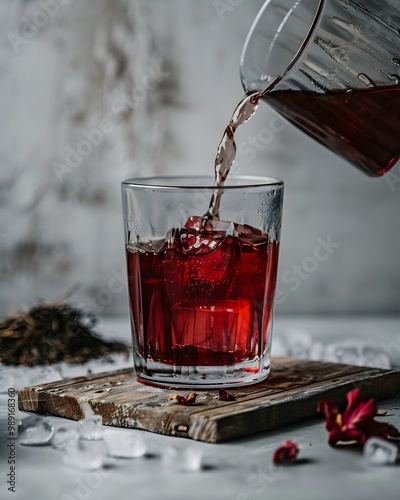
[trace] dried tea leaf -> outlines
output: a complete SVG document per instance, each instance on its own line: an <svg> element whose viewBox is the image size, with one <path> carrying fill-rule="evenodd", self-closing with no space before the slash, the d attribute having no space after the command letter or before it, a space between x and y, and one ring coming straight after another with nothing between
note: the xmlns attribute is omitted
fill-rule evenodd
<svg viewBox="0 0 400 500"><path fill-rule="evenodd" d="M224 389L220 389L219 392L219 400L228 401L232 401L236 400L236 397L225 390Z"/></svg>
<svg viewBox="0 0 400 500"><path fill-rule="evenodd" d="M41 303L35 306L28 311L5 319L0 324L0 362L7 365L23 365L28 366L47 365L63 361L70 363L83 363L91 359L105 356L115 352L128 353L130 348L123 343L105 340L99 337L93 330L97 320L92 313L84 312L64 302L56 302L54 303Z"/></svg>
<svg viewBox="0 0 400 500"><path fill-rule="evenodd" d="M170 394L168 397L169 401L177 404L186 405L194 404L196 400L197 394L195 393L191 393L187 396L184 396L176 394Z"/></svg>

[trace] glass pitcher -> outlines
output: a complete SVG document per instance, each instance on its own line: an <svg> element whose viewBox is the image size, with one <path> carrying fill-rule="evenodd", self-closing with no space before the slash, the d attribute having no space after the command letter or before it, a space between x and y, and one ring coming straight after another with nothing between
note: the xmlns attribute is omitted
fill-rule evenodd
<svg viewBox="0 0 400 500"><path fill-rule="evenodd" d="M254 21L244 45L240 66L242 83L247 92L258 91L263 100L296 126L370 176L381 176L390 170L400 159L400 0L267 0Z"/></svg>

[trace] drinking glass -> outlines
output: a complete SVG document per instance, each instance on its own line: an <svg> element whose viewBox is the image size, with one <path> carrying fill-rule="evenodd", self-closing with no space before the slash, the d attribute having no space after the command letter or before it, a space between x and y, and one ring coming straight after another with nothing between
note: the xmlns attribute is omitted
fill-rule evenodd
<svg viewBox="0 0 400 500"><path fill-rule="evenodd" d="M213 177L161 177L128 179L122 183L122 192L134 361L138 381L157 386L199 388L233 387L251 384L265 379L269 374L273 308L279 248L283 191L283 182L271 177L230 177L223 186L219 219L208 220L204 217L215 189Z"/></svg>

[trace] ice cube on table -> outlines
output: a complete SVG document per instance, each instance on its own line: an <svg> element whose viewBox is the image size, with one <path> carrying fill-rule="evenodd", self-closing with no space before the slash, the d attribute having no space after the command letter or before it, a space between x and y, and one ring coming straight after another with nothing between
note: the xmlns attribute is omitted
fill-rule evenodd
<svg viewBox="0 0 400 500"><path fill-rule="evenodd" d="M289 328L282 331L276 332L273 341L273 348L275 351L274 344L278 344L276 348L280 350L278 355L300 358L308 358L310 354L310 350L313 343L311 335L307 331L297 328Z"/></svg>
<svg viewBox="0 0 400 500"><path fill-rule="evenodd" d="M323 360L324 355L325 351L325 345L320 341L316 341L312 343L309 354L309 359L314 360Z"/></svg>
<svg viewBox="0 0 400 500"><path fill-rule="evenodd" d="M12 374L7 372L7 370L4 370L0 371L0 394L2 394L7 393L10 388L15 388L15 383L14 378Z"/></svg>
<svg viewBox="0 0 400 500"><path fill-rule="evenodd" d="M384 369L391 369L390 359L382 350L378 345L370 342L353 341L347 340L326 345L319 341L314 341L308 332L295 328L290 328L286 330L275 332L272 347L273 355L286 356L337 363L341 363L358 366L366 366Z"/></svg>
<svg viewBox="0 0 400 500"><path fill-rule="evenodd" d="M102 416L96 415L78 421L78 427L79 439L84 440L98 440L102 439L103 433L102 420Z"/></svg>
<svg viewBox="0 0 400 500"><path fill-rule="evenodd" d="M102 467L104 462L104 456L101 454L94 451L88 446L84 443L80 441L75 442L77 443L70 444L66 447L63 453L62 459L65 464L78 469L87 470L94 470L98 469Z"/></svg>
<svg viewBox="0 0 400 500"><path fill-rule="evenodd" d="M44 384L57 381L62 380L61 372L52 366L46 366L34 375L30 380L30 385L35 385Z"/></svg>
<svg viewBox="0 0 400 500"><path fill-rule="evenodd" d="M130 432L111 432L105 432L104 439L107 446L109 456L117 458L137 458L143 456L147 451L147 446L142 437Z"/></svg>
<svg viewBox="0 0 400 500"><path fill-rule="evenodd" d="M352 344L344 343L330 344L326 346L324 357L327 361L346 364L351 365L362 365L364 360L361 353L357 347Z"/></svg>
<svg viewBox="0 0 400 500"><path fill-rule="evenodd" d="M376 437L372 437L367 440L364 446L363 450L363 454L366 459L370 464L375 465L379 465L392 464L396 463L399 452L398 446L394 442Z"/></svg>
<svg viewBox="0 0 400 500"><path fill-rule="evenodd" d="M40 445L49 444L52 437L53 438L54 430L50 423L43 418L38 416L29 416L20 421L18 427L18 442L23 445Z"/></svg>
<svg viewBox="0 0 400 500"><path fill-rule="evenodd" d="M106 443L103 438L96 440L81 440L80 438L79 442L83 443L86 447L96 454L99 455L103 456L103 464L104 466L106 462L108 463L107 457L108 455L108 449Z"/></svg>
<svg viewBox="0 0 400 500"><path fill-rule="evenodd" d="M388 356L375 344L366 342L348 341L343 341L326 345L320 355L320 359L324 361L360 366L367 366L385 369L389 369L391 364Z"/></svg>
<svg viewBox="0 0 400 500"><path fill-rule="evenodd" d="M50 443L53 448L59 450L64 450L67 446L77 442L79 438L79 435L76 429L68 428L61 427L55 431Z"/></svg>
<svg viewBox="0 0 400 500"><path fill-rule="evenodd" d="M362 348L362 351L365 362L365 366L378 368L385 369L391 369L391 361L389 356L385 353L383 351L380 347L370 343L366 343Z"/></svg>
<svg viewBox="0 0 400 500"><path fill-rule="evenodd" d="M16 392L22 388L30 385L32 376L38 373L35 369L31 367L19 366L6 366L0 364L0 387L2 384L4 389L6 393L9 388L15 389ZM2 375L3 377L4 375L3 382L1 382ZM7 384L12 384L7 387L5 387Z"/></svg>
<svg viewBox="0 0 400 500"><path fill-rule="evenodd" d="M200 449L193 447L178 448L171 446L167 446L162 453L162 462L164 466L172 470L183 472L191 472L200 470L202 466L202 453Z"/></svg>

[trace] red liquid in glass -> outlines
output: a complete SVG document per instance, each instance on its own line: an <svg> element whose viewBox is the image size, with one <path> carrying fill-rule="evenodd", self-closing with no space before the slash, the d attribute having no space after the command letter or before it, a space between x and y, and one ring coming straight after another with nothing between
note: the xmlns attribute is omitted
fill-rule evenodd
<svg viewBox="0 0 400 500"><path fill-rule="evenodd" d="M134 343L143 358L179 366L223 366L257 359L265 349L276 280L278 243L270 241L267 235L247 226L239 226L216 220L207 222L206 226L211 230L199 229L203 223L202 217L190 217L188 227L174 231L173 237L156 252L147 247L127 248L127 260Z"/></svg>
<svg viewBox="0 0 400 500"><path fill-rule="evenodd" d="M329 148L349 161L370 176L381 176L393 167L400 158L400 86L395 87L386 87L346 92L335 92L323 94L297 91L267 92L263 97L266 103L272 107L298 127Z"/></svg>

